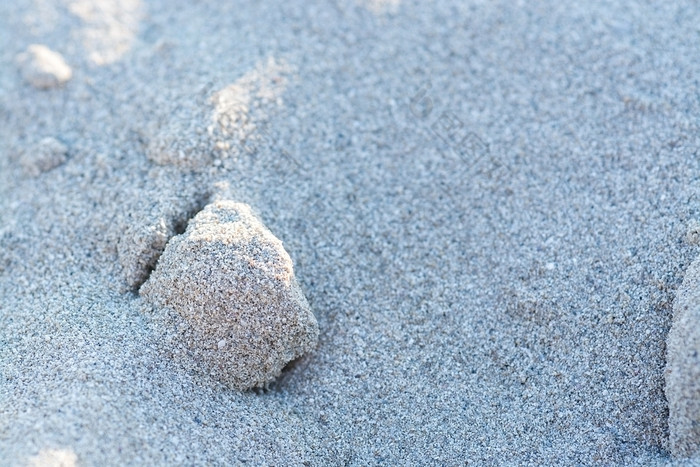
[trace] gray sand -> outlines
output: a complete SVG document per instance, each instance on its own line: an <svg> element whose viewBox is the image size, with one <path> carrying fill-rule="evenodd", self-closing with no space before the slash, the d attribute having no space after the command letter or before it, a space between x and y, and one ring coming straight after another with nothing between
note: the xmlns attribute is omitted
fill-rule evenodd
<svg viewBox="0 0 700 467"><path fill-rule="evenodd" d="M697 422L700 418L700 259L696 259L689 268L674 300L674 310L672 326L667 339L667 368L665 374L665 391L669 407L669 443L672 454L680 458L689 457L697 457L697 453L700 449L700 427Z"/></svg>
<svg viewBox="0 0 700 467"><path fill-rule="evenodd" d="M165 351L182 354L205 373L233 388L244 390L256 387L266 387L278 377L286 365L312 351L316 346L319 332L318 324L294 276L292 262L281 242L264 227L248 205L227 200L218 200L209 204L189 221L185 232L170 239L149 278L139 289L139 293L152 308L156 315L166 317L157 325L166 330Z"/></svg>
<svg viewBox="0 0 700 467"><path fill-rule="evenodd" d="M521 465L584 464L653 465L670 463L667 403L664 394L665 345L675 292L698 248L691 240L699 218L700 56L697 2L513 2L376 0L255 2L20 0L0 4L0 463L10 465L59 461L81 465L251 464L256 465ZM269 389L238 392L205 377L163 349L162 328L144 312L144 300L137 293L139 261L152 262L152 244L142 244L145 257L124 257L120 243L158 225L167 240L206 200L219 196L251 205L288 252L321 332L316 350L290 365ZM42 44L61 55L72 71L71 79L56 88L36 89L16 61L31 44ZM67 147L65 155L49 151L49 164L26 164L47 137Z"/></svg>

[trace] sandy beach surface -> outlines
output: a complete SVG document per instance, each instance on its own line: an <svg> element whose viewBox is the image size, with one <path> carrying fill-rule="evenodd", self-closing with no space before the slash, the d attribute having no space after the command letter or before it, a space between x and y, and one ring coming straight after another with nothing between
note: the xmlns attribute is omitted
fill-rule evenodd
<svg viewBox="0 0 700 467"><path fill-rule="evenodd" d="M675 294L698 251L700 208L700 8L696 2L563 2L359 0L288 1L82 0L16 0L0 2L0 465L693 465L693 461L673 457L669 445L669 408L664 391L666 348ZM214 199L246 203L287 250L297 280L319 325L316 348L285 367L280 377L266 387L240 391L225 384L172 344L167 310L151 306L139 292L169 240Z"/></svg>

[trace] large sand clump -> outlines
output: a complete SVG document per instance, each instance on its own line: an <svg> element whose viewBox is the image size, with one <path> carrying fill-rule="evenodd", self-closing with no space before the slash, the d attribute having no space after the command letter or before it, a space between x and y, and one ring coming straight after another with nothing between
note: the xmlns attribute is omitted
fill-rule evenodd
<svg viewBox="0 0 700 467"><path fill-rule="evenodd" d="M195 357L213 376L232 387L246 389L267 384L276 378L287 363L309 351L315 346L318 335L318 325L294 276L291 260L279 240L256 218L247 205L228 201L219 201L209 205L190 222L185 233L170 240L149 280L141 287L141 295L154 305L173 308L184 321L183 342Z"/></svg>
<svg viewBox="0 0 700 467"><path fill-rule="evenodd" d="M666 393L669 405L669 419L670 445L673 455L677 457L686 457L697 455L700 448L700 260L696 259L689 269L675 299L673 323L668 337L667 348Z"/></svg>

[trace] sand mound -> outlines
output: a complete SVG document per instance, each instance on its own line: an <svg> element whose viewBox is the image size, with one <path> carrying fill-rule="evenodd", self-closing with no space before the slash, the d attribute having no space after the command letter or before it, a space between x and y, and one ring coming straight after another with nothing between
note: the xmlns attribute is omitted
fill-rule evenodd
<svg viewBox="0 0 700 467"><path fill-rule="evenodd" d="M68 148L60 141L52 137L47 137L38 142L35 146L25 152L20 161L26 173L32 176L36 176L44 172L46 172L62 164L67 160Z"/></svg>
<svg viewBox="0 0 700 467"><path fill-rule="evenodd" d="M187 191L183 191L169 196L165 196L149 205L129 212L129 216L123 228L123 234L119 240L117 247L119 261L122 268L122 275L129 290L137 290L149 276L170 239L177 234L184 232L188 219L201 208L203 204L201 195Z"/></svg>
<svg viewBox="0 0 700 467"><path fill-rule="evenodd" d="M19 55L18 60L22 75L27 82L37 88L42 89L54 88L63 85L72 78L72 70L66 63L61 55L45 46L36 44L28 47L26 52Z"/></svg>
<svg viewBox="0 0 700 467"><path fill-rule="evenodd" d="M175 237L167 244L154 272L141 289L142 296L154 305L173 308L184 321L183 343L212 375L232 387L244 389L265 385L275 379L288 362L311 350L315 346L318 334L318 325L294 277L291 260L279 240L272 235L253 214L247 205L226 201L218 201L209 205L192 219L184 234Z"/></svg>
<svg viewBox="0 0 700 467"><path fill-rule="evenodd" d="M675 457L686 457L697 455L700 448L700 259L696 259L690 267L680 288L674 303L674 313L672 327L668 337L667 346L666 395L669 405L670 448Z"/></svg>

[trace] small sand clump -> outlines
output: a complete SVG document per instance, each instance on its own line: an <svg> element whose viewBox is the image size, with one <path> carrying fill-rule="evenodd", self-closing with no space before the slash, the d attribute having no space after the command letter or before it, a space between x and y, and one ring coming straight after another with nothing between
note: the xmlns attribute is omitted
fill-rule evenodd
<svg viewBox="0 0 700 467"><path fill-rule="evenodd" d="M697 457L700 453L700 257L692 263L688 270L674 302L674 313L672 326L667 341L666 395L669 405L669 418L670 446L672 454L678 458Z"/></svg>
<svg viewBox="0 0 700 467"><path fill-rule="evenodd" d="M700 244L700 221L696 219L690 222L687 228L685 237L685 241L688 245L692 245L694 246Z"/></svg>
<svg viewBox="0 0 700 467"><path fill-rule="evenodd" d="M32 176L37 176L42 173L50 170L62 164L67 160L68 148L61 142L55 138L51 137L45 137L33 147L25 152L22 156L20 162L26 173Z"/></svg>
<svg viewBox="0 0 700 467"><path fill-rule="evenodd" d="M72 75L72 70L59 53L54 51L43 45L34 44L29 46L26 52L19 55L18 60L23 78L30 84L39 89L46 89L55 88L61 86L71 79Z"/></svg>
<svg viewBox="0 0 700 467"><path fill-rule="evenodd" d="M205 204L206 196L195 184L188 184L186 188L175 190L170 186L165 186L156 177L151 186L151 198L146 202L137 202L124 207L125 215L121 222L120 235L117 241L118 258L127 290L136 291L149 277L170 238L184 232L187 222Z"/></svg>
<svg viewBox="0 0 700 467"><path fill-rule="evenodd" d="M155 269L140 291L143 298L154 306L170 308L176 312L185 330L181 335L185 345L197 361L202 363L211 374L229 386L242 390L265 385L276 378L287 363L314 349L318 336L318 325L294 276L291 260L280 241L258 220L247 205L230 201L216 201L206 207L191 220L184 234L173 237L168 243Z"/></svg>

